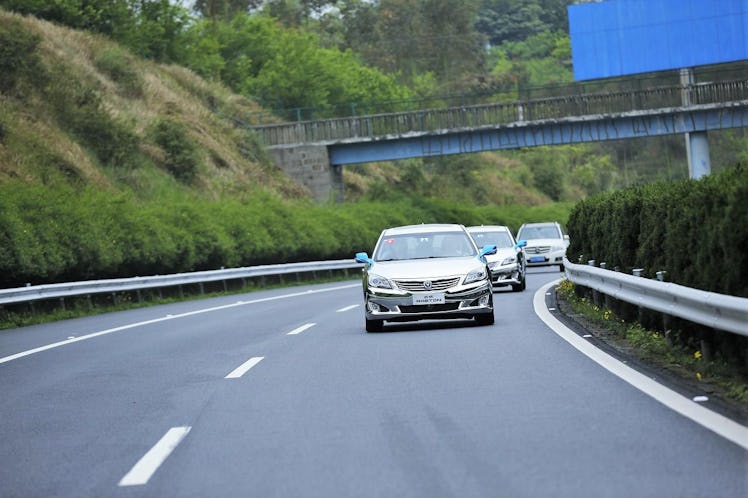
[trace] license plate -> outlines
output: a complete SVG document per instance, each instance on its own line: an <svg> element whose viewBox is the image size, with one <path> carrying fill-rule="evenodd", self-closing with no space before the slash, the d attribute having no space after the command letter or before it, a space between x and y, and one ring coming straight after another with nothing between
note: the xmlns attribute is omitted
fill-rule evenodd
<svg viewBox="0 0 748 498"><path fill-rule="evenodd" d="M537 262L545 262L545 257L543 256L534 256L530 258L530 262L532 263Z"/></svg>
<svg viewBox="0 0 748 498"><path fill-rule="evenodd" d="M445 304L445 293L424 293L422 294L413 294L413 305L420 305L441 304Z"/></svg>

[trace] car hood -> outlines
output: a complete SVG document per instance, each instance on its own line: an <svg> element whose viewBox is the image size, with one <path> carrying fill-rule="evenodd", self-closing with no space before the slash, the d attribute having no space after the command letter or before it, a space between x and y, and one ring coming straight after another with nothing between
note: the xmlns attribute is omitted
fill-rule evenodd
<svg viewBox="0 0 748 498"><path fill-rule="evenodd" d="M496 262L496 261L500 262L508 257L517 256L517 251L513 248L499 248L495 254L485 256L488 262Z"/></svg>
<svg viewBox="0 0 748 498"><path fill-rule="evenodd" d="M376 262L368 271L389 279L434 279L446 277L463 276L470 272L485 267L475 255L466 257L421 259L397 261Z"/></svg>

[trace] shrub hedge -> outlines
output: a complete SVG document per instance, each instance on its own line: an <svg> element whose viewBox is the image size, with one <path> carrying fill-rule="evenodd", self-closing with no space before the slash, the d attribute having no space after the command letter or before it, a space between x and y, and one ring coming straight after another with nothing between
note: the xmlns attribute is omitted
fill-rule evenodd
<svg viewBox="0 0 748 498"><path fill-rule="evenodd" d="M748 170L740 165L696 180L645 185L595 196L578 203L570 213L567 227L571 242L566 255L572 261L586 261L590 259L606 263L608 268L620 267L621 271L630 272L634 268L643 268L645 276L654 277L657 271L666 271L666 279L686 286L724 294L748 297L748 175Z"/></svg>
<svg viewBox="0 0 748 498"><path fill-rule="evenodd" d="M150 275L277 263L352 258L356 251L371 251L382 228L410 223L453 222L467 224L504 224L516 229L521 221L541 221L550 216L564 222L572 205L560 204L550 207L503 210L484 206L456 206L446 202L419 198L324 205L301 201L287 201L270 194L257 194L246 200L210 200L186 194L146 202L131 194L106 192L87 187L32 185L18 182L0 185L0 288L69 281Z"/></svg>

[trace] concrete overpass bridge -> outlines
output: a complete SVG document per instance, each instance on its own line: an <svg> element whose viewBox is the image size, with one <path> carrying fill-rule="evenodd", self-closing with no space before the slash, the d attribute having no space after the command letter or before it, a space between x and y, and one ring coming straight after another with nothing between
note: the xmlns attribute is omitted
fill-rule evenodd
<svg viewBox="0 0 748 498"><path fill-rule="evenodd" d="M681 84L626 91L565 96L523 101L413 111L256 126L252 127L280 167L310 189L319 200L342 195L342 166L351 164L529 147L645 137L672 134L685 134L691 177L697 178L710 172L707 131L748 126L748 79L694 84L685 81Z"/></svg>

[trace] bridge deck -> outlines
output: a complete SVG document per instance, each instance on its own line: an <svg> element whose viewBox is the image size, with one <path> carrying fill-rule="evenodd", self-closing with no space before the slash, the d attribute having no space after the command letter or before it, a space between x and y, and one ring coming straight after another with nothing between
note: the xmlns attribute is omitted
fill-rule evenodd
<svg viewBox="0 0 748 498"><path fill-rule="evenodd" d="M681 113L692 110L709 108L714 109L743 107L748 98L748 80L723 81L686 86L676 85L620 92L579 95L505 103L423 110L258 126L251 127L268 147L282 147L304 145L362 144L386 140L401 140L417 137L453 134L460 132L503 128L577 117L584 121L597 120L603 117L610 120L634 114L657 116L666 113Z"/></svg>

